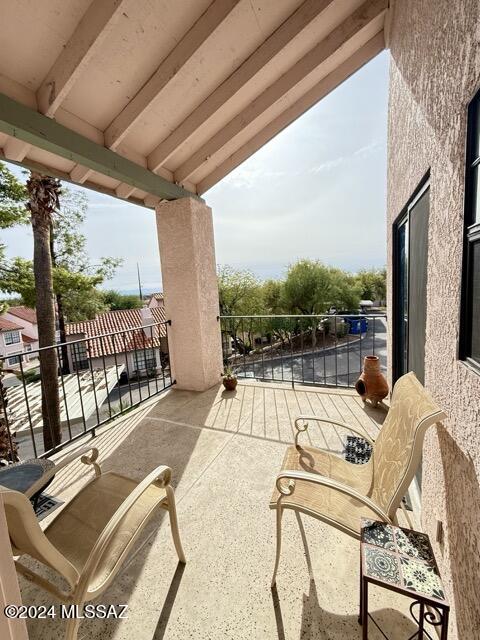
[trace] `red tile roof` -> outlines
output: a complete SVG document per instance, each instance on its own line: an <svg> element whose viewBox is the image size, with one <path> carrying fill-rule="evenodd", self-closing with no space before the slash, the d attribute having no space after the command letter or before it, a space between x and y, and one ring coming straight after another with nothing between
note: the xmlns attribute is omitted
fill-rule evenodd
<svg viewBox="0 0 480 640"><path fill-rule="evenodd" d="M24 328L23 326L18 325L13 322L2 317L0 317L0 332L7 331L16 330L20 330Z"/></svg>
<svg viewBox="0 0 480 640"><path fill-rule="evenodd" d="M118 332L122 332L115 335L108 335L103 338L86 342L91 357L100 357L133 350L160 346L160 338L166 336L166 328L165 324L143 330L137 327L142 327L142 317L140 309L110 311L100 314L93 320L66 324L66 333L71 336L81 334L88 338ZM153 317L153 323L166 323L165 311L163 307L149 309ZM138 328L132 331L131 328Z"/></svg>
<svg viewBox="0 0 480 640"><path fill-rule="evenodd" d="M22 339L24 343L28 344L32 343L37 342L37 339L31 337L27 335L22 333Z"/></svg>
<svg viewBox="0 0 480 640"><path fill-rule="evenodd" d="M17 306L13 307L9 307L6 312L30 323L35 324L37 323L36 313L35 309L32 309L25 306Z"/></svg>
<svg viewBox="0 0 480 640"><path fill-rule="evenodd" d="M163 292L159 292L155 293L152 293L150 297L151 298L153 298L157 300L162 300L164 299L164 295Z"/></svg>

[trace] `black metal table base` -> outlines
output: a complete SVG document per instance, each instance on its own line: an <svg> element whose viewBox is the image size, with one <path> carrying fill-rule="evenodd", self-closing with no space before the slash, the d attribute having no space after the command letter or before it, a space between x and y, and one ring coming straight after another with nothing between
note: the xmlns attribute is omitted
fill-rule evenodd
<svg viewBox="0 0 480 640"><path fill-rule="evenodd" d="M419 628L406 640L438 640L438 635L434 638L425 628L425 623L435 627L440 627L440 640L447 640L449 616L449 609L439 605L435 606L430 602L426 603L423 599L419 599L412 602L410 606L410 613ZM362 640L368 640L368 619L370 618L385 638L389 640L385 634L368 611L368 579L361 576L360 583L360 610L358 620L359 624L363 626ZM418 611L414 610L418 607Z"/></svg>
<svg viewBox="0 0 480 640"><path fill-rule="evenodd" d="M412 617L418 625L418 631L408 638L408 640L425 640L435 640L425 628L425 622L434 627L440 627L441 631L440 640L446 640L447 636L449 611L438 606L434 606L430 602L427 606L423 600L416 600L410 604L410 613ZM418 614L415 613L415 607L418 607Z"/></svg>

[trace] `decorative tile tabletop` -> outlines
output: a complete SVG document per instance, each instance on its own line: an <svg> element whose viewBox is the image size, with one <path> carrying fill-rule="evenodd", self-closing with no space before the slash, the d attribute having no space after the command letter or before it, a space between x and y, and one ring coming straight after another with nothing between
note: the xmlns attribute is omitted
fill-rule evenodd
<svg viewBox="0 0 480 640"><path fill-rule="evenodd" d="M390 587L421 598L446 605L445 594L435 558L427 535L422 533L390 525L382 522L363 519L361 531L363 575Z"/></svg>

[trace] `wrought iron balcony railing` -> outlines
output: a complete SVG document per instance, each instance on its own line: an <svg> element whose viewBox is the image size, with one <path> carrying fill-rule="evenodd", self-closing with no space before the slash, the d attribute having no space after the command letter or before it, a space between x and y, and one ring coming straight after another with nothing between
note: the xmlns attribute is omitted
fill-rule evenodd
<svg viewBox="0 0 480 640"><path fill-rule="evenodd" d="M162 322L70 341L43 348L10 355L0 359L1 374L0 401L1 430L9 448L8 456L0 452L4 460L12 461L16 459L15 450L22 459L33 457L47 457L64 446L89 433L94 434L98 427L129 411L172 385L169 361L168 334L169 322ZM43 382L40 370L40 358L45 351L54 351L56 355L60 411L61 442L50 448L45 447L43 410L42 403ZM50 433L51 441L55 442L55 437Z"/></svg>
<svg viewBox="0 0 480 640"><path fill-rule="evenodd" d="M382 369L386 371L386 316L381 314L352 314L324 315L286 315L220 316L224 366L233 369L239 377L297 384L309 384L332 387L353 387L362 370L364 355L378 355Z"/></svg>

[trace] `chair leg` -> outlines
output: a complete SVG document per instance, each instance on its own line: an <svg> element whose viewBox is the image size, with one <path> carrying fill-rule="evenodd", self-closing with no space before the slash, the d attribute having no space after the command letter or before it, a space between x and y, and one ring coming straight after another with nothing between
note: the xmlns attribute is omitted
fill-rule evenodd
<svg viewBox="0 0 480 640"><path fill-rule="evenodd" d="M69 618L67 621L65 636L65 640L77 640L77 636L81 620L80 618ZM78 606L78 611L80 612L82 608L82 602Z"/></svg>
<svg viewBox="0 0 480 640"><path fill-rule="evenodd" d="M271 587L273 588L276 583L276 577L278 569L280 557L281 549L281 530L283 510L281 505L278 502L276 512L276 556L274 570L272 578Z"/></svg>
<svg viewBox="0 0 480 640"><path fill-rule="evenodd" d="M165 487L167 495L169 516L171 525L172 535L176 551L180 562L184 564L186 563L186 560L182 546L180 536L178 525L174 492L171 486Z"/></svg>

